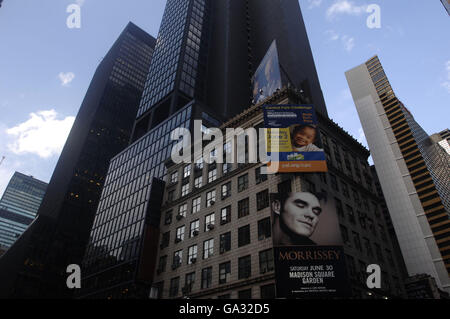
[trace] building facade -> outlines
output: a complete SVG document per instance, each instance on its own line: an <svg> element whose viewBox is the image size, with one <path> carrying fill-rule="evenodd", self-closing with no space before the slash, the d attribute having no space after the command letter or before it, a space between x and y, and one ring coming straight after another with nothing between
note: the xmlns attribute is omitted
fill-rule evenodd
<svg viewBox="0 0 450 319"><path fill-rule="evenodd" d="M310 103L317 100L318 110L326 117L326 110L298 1L288 0L273 3L269 1L254 1L168 0L166 6L150 70L137 116L130 146L111 160L101 199L91 234L91 240L83 262L84 276L80 298L95 298L148 297L153 279L159 235L160 208L153 205L162 200L163 188L159 181L167 182L167 170L164 164L175 143L169 137L174 128L185 128L193 132L194 120L203 120L203 131L209 127L217 127L227 119L241 112L252 104L251 78L273 40L277 40L281 63L286 69L290 68L289 83L301 90ZM269 12L278 19L262 21L268 17ZM126 268L126 276L121 275ZM300 64L301 68L291 67Z"/></svg>
<svg viewBox="0 0 450 319"><path fill-rule="evenodd" d="M157 263L154 275L153 296L159 298L207 298L244 299L275 298L275 284L271 212L269 197L271 193L288 192L324 192L335 199L345 250L347 267L353 298L389 298L405 296L400 262L395 258L396 254L392 239L388 235L387 223L382 213L381 198L376 194L368 163L369 152L335 123L324 116L318 116L329 167L329 174L289 174L261 175L261 164L203 164L199 161L189 164L174 164L168 160L168 177L162 207ZM262 103L249 109L224 124L222 128L264 128ZM302 104L303 100L294 90L286 89L265 100L265 104ZM382 290L369 290L366 285L367 274L366 269L368 264L379 264L382 269ZM223 149L230 151L230 147L225 144Z"/></svg>
<svg viewBox="0 0 450 319"><path fill-rule="evenodd" d="M16 171L8 185L0 201L0 245L7 247L11 247L35 218L45 193L48 184L36 179L31 176L27 176Z"/></svg>
<svg viewBox="0 0 450 319"><path fill-rule="evenodd" d="M144 87L155 44L155 39L130 22L100 64L95 73L58 162L39 210L39 217L28 230L19 243L10 249L0 262L1 276L6 276L0 295L19 297L65 297L71 295L64 280L66 267L71 264L81 264L100 197L110 159L128 146L135 118Z"/></svg>
<svg viewBox="0 0 450 319"><path fill-rule="evenodd" d="M376 169L405 261L408 271L411 276L418 274L427 274L435 278L438 285L441 289L449 291L450 287L450 224L449 213L445 205L445 193L440 191L439 183L433 175L423 144L428 136L413 119L409 112L395 95L379 60L377 55L365 63L347 72L346 75L353 97L374 161Z"/></svg>

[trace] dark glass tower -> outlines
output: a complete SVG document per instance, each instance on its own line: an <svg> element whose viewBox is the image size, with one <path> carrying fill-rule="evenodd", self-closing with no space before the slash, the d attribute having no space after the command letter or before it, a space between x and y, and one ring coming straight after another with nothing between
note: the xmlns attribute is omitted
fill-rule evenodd
<svg viewBox="0 0 450 319"><path fill-rule="evenodd" d="M71 293L66 286L66 267L71 264L81 264L100 197L110 159L119 153L128 145L136 114L144 87L156 40L130 22L100 64L97 69L56 167L38 213L37 219L18 242L0 259L0 296L25 297L69 297Z"/></svg>
<svg viewBox="0 0 450 319"><path fill-rule="evenodd" d="M170 132L179 126L193 130L193 119L202 119L205 126L217 127L224 121L248 108L252 100L251 78L273 41L277 41L283 73L291 85L303 91L308 101L316 103L318 111L326 117L326 110L299 5L298 0L268 1L246 0L168 0L161 25L153 59L136 120L131 145L111 160L83 264L83 279L80 298L148 298L153 278L160 234L159 229L164 183L167 179L164 161L169 158L173 144L170 140Z"/></svg>
<svg viewBox="0 0 450 319"><path fill-rule="evenodd" d="M0 201L0 244L6 247L10 247L25 230L28 226L35 218L45 193L48 184L36 179L31 176L27 176L16 171L8 185Z"/></svg>

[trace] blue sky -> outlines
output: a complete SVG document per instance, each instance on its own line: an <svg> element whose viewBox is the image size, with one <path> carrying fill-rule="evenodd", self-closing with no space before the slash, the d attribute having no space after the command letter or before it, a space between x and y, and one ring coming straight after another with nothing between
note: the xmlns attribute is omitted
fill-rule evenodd
<svg viewBox="0 0 450 319"><path fill-rule="evenodd" d="M130 0L126 1L110 0L5 0L0 12L0 157L6 157L0 168L0 195L16 170L48 182L68 133L98 64L128 22L132 21L156 38L166 0ZM449 127L448 120L450 113L450 43L448 33L450 18L439 0L416 1L406 0L370 0L366 1L336 0L300 0L301 5L317 68L330 116L356 138L364 142L361 127L344 74L349 69L364 62L374 55L378 54L397 95L405 104L428 133L434 133ZM66 7L73 3L81 4L81 29L68 29ZM366 24L367 16L366 5L377 4L381 7L381 29L369 29Z"/></svg>

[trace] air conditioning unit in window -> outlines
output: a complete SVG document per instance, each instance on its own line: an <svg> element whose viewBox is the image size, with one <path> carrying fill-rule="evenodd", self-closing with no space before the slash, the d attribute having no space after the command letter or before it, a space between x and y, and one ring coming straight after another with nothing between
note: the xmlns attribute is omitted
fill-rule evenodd
<svg viewBox="0 0 450 319"><path fill-rule="evenodd" d="M198 230L194 230L196 231L193 231L193 236L195 237L199 235L199 231Z"/></svg>
<svg viewBox="0 0 450 319"><path fill-rule="evenodd" d="M223 225L227 224L227 220L226 219L222 219L220 222L221 225Z"/></svg>
<svg viewBox="0 0 450 319"><path fill-rule="evenodd" d="M261 270L261 274L265 274L267 272L266 268L262 268Z"/></svg>
<svg viewBox="0 0 450 319"><path fill-rule="evenodd" d="M214 230L215 229L215 225L214 224L210 224L206 227L210 230Z"/></svg>
<svg viewBox="0 0 450 319"><path fill-rule="evenodd" d="M173 270L177 269L179 265L177 264L172 264L172 268L171 266L172 270Z"/></svg>
<svg viewBox="0 0 450 319"><path fill-rule="evenodd" d="M225 248L220 248L220 254L226 253L225 252Z"/></svg>
<svg viewBox="0 0 450 319"><path fill-rule="evenodd" d="M212 206L215 205L215 201L212 200L208 203Z"/></svg>
<svg viewBox="0 0 450 319"><path fill-rule="evenodd" d="M197 262L197 258L191 258L191 260L190 260L192 264L195 264Z"/></svg>
<svg viewBox="0 0 450 319"><path fill-rule="evenodd" d="M179 243L183 240L180 238L176 238L175 241L175 243Z"/></svg>
<svg viewBox="0 0 450 319"><path fill-rule="evenodd" d="M184 217L184 216L180 214L179 213L176 217L178 221L182 220Z"/></svg>

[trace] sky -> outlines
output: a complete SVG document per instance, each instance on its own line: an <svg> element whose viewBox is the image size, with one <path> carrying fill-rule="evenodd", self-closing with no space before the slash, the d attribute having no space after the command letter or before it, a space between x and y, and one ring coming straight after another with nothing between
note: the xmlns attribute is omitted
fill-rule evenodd
<svg viewBox="0 0 450 319"><path fill-rule="evenodd" d="M2 194L14 172L18 171L48 182L97 66L129 21L133 22L156 38L166 0L126 0L4 0L0 15L0 160L5 156L0 166L0 194ZM449 128L450 106L450 45L449 36L450 18L439 0L299 0L302 10L319 77L330 117L363 144L367 145L356 110L345 77L345 72L378 54L396 94L412 113L420 125L430 134ZM70 4L80 5L81 28L68 28L67 20L71 13L66 10ZM366 10L372 3L380 7L380 28L369 28L367 22L370 15Z"/></svg>

